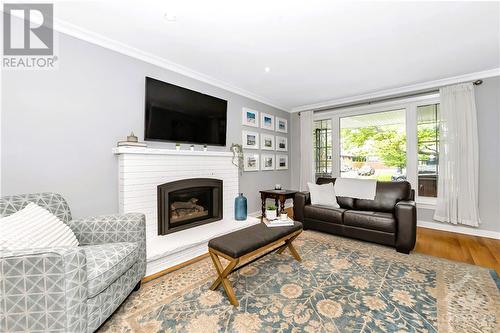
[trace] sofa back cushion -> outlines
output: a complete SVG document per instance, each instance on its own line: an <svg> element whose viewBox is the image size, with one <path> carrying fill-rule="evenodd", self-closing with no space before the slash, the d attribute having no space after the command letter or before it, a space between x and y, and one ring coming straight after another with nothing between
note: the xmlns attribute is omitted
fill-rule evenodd
<svg viewBox="0 0 500 333"><path fill-rule="evenodd" d="M354 209L354 200L353 198L345 197L341 197L337 196L337 202L341 208L348 209ZM316 182L318 184L335 183L336 178L319 177Z"/></svg>
<svg viewBox="0 0 500 333"><path fill-rule="evenodd" d="M373 200L356 199L354 203L355 209L368 211L391 212L393 211L398 201L405 200L409 200L411 195L411 186L408 182L404 181L402 182L377 182L377 186L375 199Z"/></svg>
<svg viewBox="0 0 500 333"><path fill-rule="evenodd" d="M402 182L377 182L376 195L374 200L356 199L345 197L337 197L337 201L341 208L369 211L390 212L394 210L396 203L402 200L411 200L411 186L409 182L404 181ZM317 179L317 184L324 184L330 182L335 184L335 178L321 177Z"/></svg>

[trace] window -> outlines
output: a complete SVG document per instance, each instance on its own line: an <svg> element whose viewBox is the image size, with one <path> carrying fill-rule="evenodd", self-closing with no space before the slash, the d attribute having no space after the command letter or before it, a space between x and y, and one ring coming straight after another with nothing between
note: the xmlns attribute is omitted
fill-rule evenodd
<svg viewBox="0 0 500 333"><path fill-rule="evenodd" d="M328 120L320 120L314 122L313 138L313 142L315 163L315 171L316 177L331 176L332 174L332 131L331 120L327 119Z"/></svg>
<svg viewBox="0 0 500 333"><path fill-rule="evenodd" d="M439 171L439 94L431 94L351 107L340 108L315 114L314 139L314 151L316 158L316 174L337 177L376 179L380 181L409 181L415 190L416 199L422 207L432 208L436 202Z"/></svg>
<svg viewBox="0 0 500 333"><path fill-rule="evenodd" d="M340 143L341 147L340 160L340 177L357 178L370 178L382 181L393 181L406 180L406 113L405 109L358 115L340 118Z"/></svg>
<svg viewBox="0 0 500 333"><path fill-rule="evenodd" d="M417 106L417 143L418 165L418 196L425 197L437 197L437 191L438 164L439 156L439 104L433 104L429 105Z"/></svg>

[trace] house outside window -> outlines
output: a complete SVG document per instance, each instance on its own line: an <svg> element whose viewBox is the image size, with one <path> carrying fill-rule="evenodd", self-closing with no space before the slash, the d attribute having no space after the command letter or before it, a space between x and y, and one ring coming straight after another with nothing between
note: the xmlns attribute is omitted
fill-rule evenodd
<svg viewBox="0 0 500 333"><path fill-rule="evenodd" d="M341 153L340 158L341 166L340 173L341 177L354 178L376 179L382 181L393 181L406 179L406 139L405 110L403 109L340 118L340 133Z"/></svg>

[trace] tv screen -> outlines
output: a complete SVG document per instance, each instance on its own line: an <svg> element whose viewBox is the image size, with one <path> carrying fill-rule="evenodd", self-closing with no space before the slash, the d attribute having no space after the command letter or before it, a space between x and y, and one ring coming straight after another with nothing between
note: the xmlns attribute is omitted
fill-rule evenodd
<svg viewBox="0 0 500 333"><path fill-rule="evenodd" d="M167 141L171 142L216 145L225 146L226 142L227 101L191 90L157 80L146 76L145 109L145 140L154 141Z"/></svg>

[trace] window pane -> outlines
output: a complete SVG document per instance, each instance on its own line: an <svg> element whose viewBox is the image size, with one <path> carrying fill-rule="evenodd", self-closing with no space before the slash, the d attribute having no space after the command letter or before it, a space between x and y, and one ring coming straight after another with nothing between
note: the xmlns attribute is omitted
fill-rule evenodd
<svg viewBox="0 0 500 333"><path fill-rule="evenodd" d="M332 168L332 158L331 153L332 145L331 120L320 120L314 122L313 138L313 142L315 162L315 169L316 177L331 176Z"/></svg>
<svg viewBox="0 0 500 333"><path fill-rule="evenodd" d="M418 106L417 110L418 164L418 195L426 197L437 197L437 191L438 164L439 154L439 104L431 104L433 105Z"/></svg>
<svg viewBox="0 0 500 333"><path fill-rule="evenodd" d="M354 178L370 178L385 181L395 181L406 180L406 142L405 109L375 113L356 116L340 118L341 144L341 177Z"/></svg>

